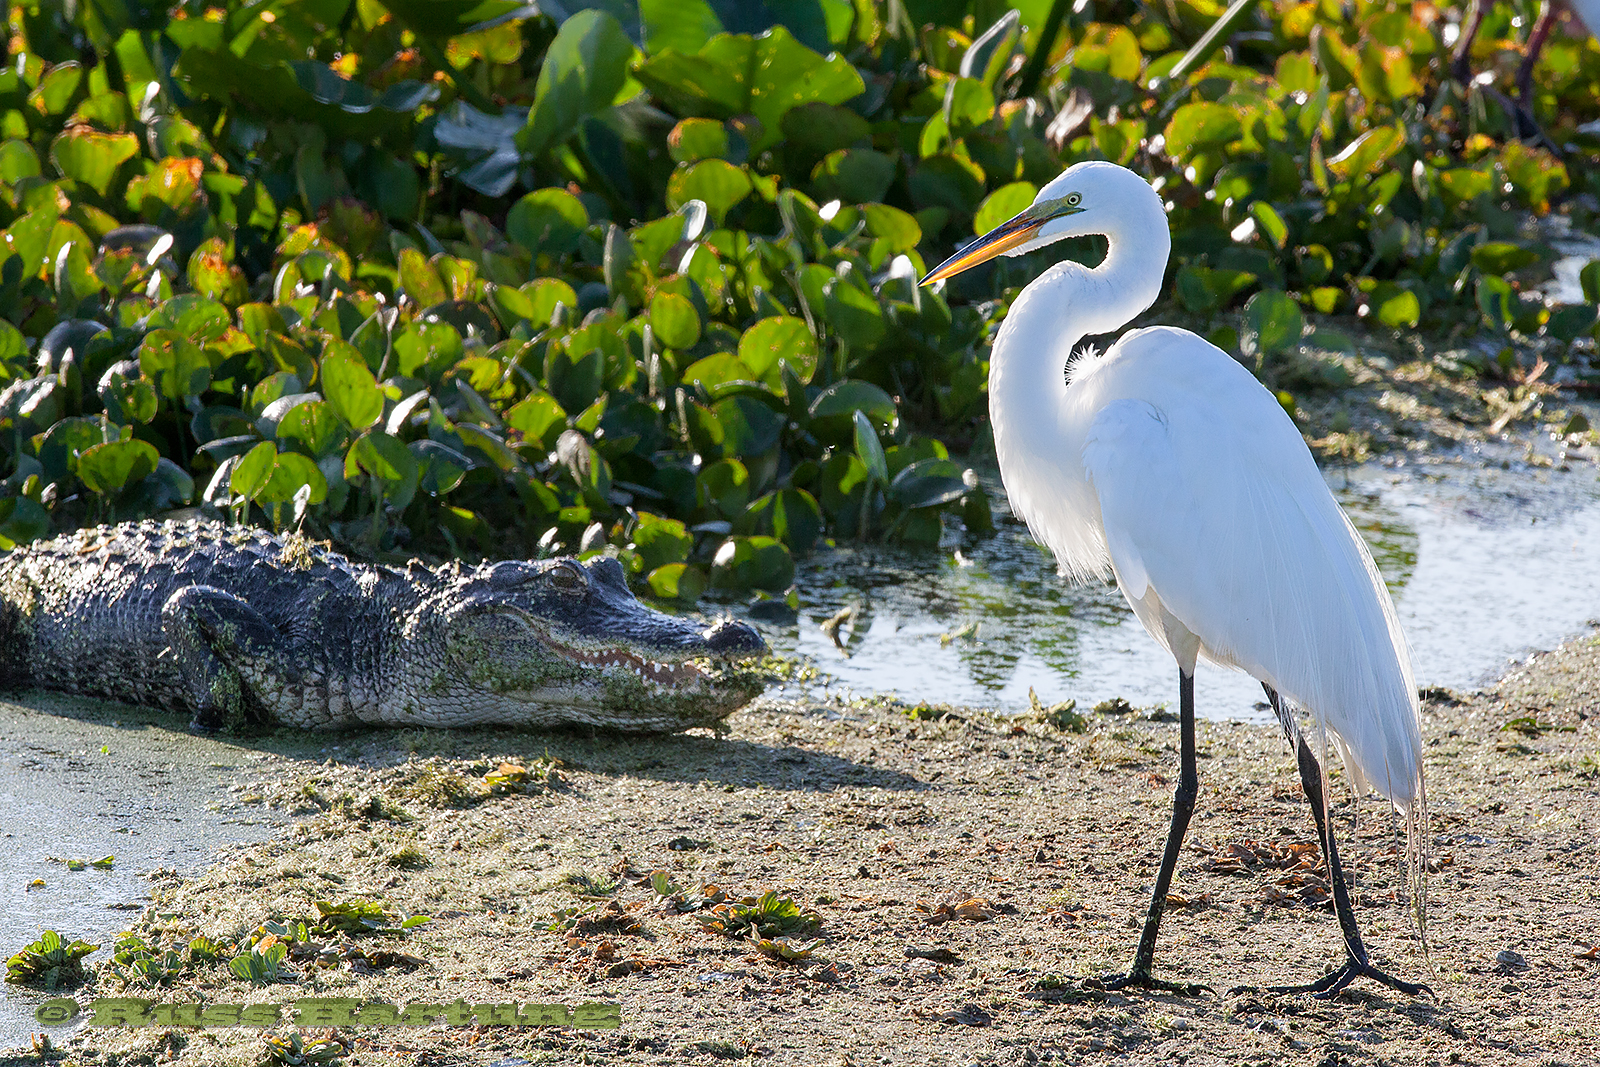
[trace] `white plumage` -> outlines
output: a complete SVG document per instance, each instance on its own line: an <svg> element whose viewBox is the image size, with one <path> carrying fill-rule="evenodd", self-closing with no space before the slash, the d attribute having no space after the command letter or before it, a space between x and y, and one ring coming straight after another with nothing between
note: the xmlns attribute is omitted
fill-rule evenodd
<svg viewBox="0 0 1600 1067"><path fill-rule="evenodd" d="M1080 578L1111 573L1146 630L1172 653L1190 687L1197 657L1245 670L1314 717L1342 754L1357 790L1369 783L1407 815L1415 857L1419 816L1425 809L1417 696L1405 644L1390 598L1367 548L1334 500L1299 432L1273 395L1226 353L1191 332L1163 326L1130 331L1102 354L1070 355L1083 338L1119 330L1158 296L1171 243L1161 198L1139 175L1113 164L1092 162L1075 165L1042 189L1031 207L930 273L928 281L947 277L999 253L1019 254L1071 235L1104 234L1110 242L1105 260L1094 269L1070 261L1054 265L1023 290L1008 312L990 353L990 412L1000 470L1014 510L1055 554L1064 573ZM1359 943L1346 938L1359 972L1412 992L1369 966ZM1189 817L1176 814L1168 851L1173 862ZM1192 760L1192 687L1184 689L1184 715ZM1145 934L1152 951L1162 902L1155 900ZM1148 951L1143 943L1134 971L1148 984ZM1280 709L1287 731L1298 741L1290 707Z"/></svg>

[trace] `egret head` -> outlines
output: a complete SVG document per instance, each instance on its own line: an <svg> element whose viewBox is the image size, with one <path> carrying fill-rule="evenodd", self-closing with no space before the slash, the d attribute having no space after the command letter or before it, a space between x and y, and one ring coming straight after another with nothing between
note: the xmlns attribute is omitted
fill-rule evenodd
<svg viewBox="0 0 1600 1067"><path fill-rule="evenodd" d="M930 272L921 282L925 285L960 273L999 255L1021 255L1064 238L1092 234L1115 234L1124 231L1123 220L1148 214L1152 202L1160 215L1160 201L1146 181L1135 173L1111 162L1087 161L1074 165L1040 189L1032 205L971 243ZM1161 215L1161 229L1165 233L1165 218Z"/></svg>

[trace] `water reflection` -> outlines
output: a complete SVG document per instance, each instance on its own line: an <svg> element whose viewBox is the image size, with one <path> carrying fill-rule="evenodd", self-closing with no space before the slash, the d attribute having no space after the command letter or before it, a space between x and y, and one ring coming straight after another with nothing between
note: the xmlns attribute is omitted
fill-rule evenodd
<svg viewBox="0 0 1600 1067"><path fill-rule="evenodd" d="M905 697L1024 711L1031 687L1047 702L1071 698L1088 705L1117 695L1142 705L1176 701L1173 661L1144 632L1113 585L1072 586L1056 574L1050 554L1032 542L1025 527L1007 522L995 538L958 547L958 554L900 551L879 546L840 549L802 565L799 583L802 606L799 625L768 632L776 649L809 655L840 684L858 692L896 692ZM1421 685L1476 686L1502 671L1510 658L1580 632L1600 610L1600 484L1591 465L1566 473L1512 465L1511 470L1475 462L1444 462L1416 469L1370 467L1328 475L1336 494L1370 547L1394 595ZM1260 689L1245 675L1202 666L1197 682L1197 710L1203 717L1266 720ZM820 625L844 608L854 613L837 631L849 657L840 654Z"/></svg>

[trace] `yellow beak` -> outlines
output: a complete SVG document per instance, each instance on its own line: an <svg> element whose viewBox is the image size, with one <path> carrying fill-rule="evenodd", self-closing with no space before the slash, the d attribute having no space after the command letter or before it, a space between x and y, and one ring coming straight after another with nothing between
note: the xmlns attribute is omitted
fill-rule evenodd
<svg viewBox="0 0 1600 1067"><path fill-rule="evenodd" d="M922 279L921 285L928 285L967 270L1021 245L1035 237L1048 218L1035 213L1031 206L1006 222L988 232L942 263Z"/></svg>

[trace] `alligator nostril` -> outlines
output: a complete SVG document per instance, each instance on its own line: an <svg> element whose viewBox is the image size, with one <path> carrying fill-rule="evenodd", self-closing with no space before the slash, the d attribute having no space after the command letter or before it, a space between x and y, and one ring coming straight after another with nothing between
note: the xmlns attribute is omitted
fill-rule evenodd
<svg viewBox="0 0 1600 1067"><path fill-rule="evenodd" d="M767 646L756 630L747 624L729 619L725 619L718 622L705 632L703 636L709 650L715 655L730 656L756 655L767 653Z"/></svg>

